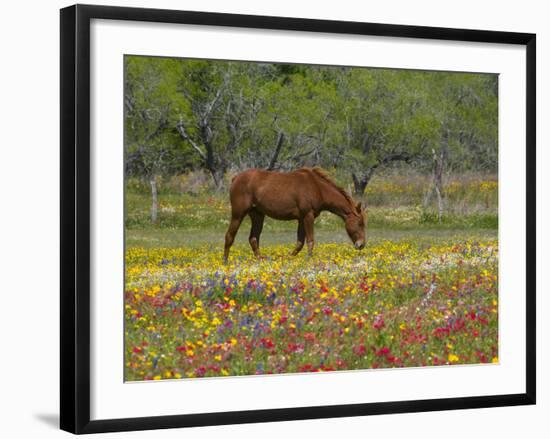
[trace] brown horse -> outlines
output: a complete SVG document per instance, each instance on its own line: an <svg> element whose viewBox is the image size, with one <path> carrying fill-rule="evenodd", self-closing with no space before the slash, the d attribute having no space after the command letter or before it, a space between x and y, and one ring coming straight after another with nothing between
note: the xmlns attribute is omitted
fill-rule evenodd
<svg viewBox="0 0 550 439"><path fill-rule="evenodd" d="M312 255L314 240L313 226L315 218L323 211L330 211L344 220L346 230L356 249L361 250L365 245L365 213L360 203L356 204L348 193L337 185L325 172L318 168L303 168L292 172L285 173L254 169L248 170L233 177L230 189L231 219L225 238L224 262L227 262L230 248L242 221L246 215L250 216L252 225L249 237L249 243L255 255L259 257L259 241L265 216L280 220L298 220L297 243L291 255L297 255L306 241L308 246L308 256Z"/></svg>

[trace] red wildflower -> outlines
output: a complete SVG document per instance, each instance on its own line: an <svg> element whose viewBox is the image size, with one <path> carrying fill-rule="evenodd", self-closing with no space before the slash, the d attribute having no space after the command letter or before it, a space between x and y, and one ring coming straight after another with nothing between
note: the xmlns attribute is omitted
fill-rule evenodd
<svg viewBox="0 0 550 439"><path fill-rule="evenodd" d="M385 323L383 318L381 317L379 318L377 318L373 324L373 327L376 329L381 329L384 325Z"/></svg>
<svg viewBox="0 0 550 439"><path fill-rule="evenodd" d="M270 349L274 347L274 344L272 340L268 338L261 338L260 343L261 341L262 346L268 349Z"/></svg>

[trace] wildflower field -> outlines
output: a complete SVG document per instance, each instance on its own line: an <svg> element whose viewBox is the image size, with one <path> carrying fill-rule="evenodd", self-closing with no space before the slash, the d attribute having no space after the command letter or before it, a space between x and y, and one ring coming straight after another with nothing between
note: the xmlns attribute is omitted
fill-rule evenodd
<svg viewBox="0 0 550 439"><path fill-rule="evenodd" d="M496 175L456 175L447 181L445 218L439 224L434 211L421 206L431 180L423 176L378 176L367 189L367 248L356 252L345 232L341 219L324 211L315 222L315 254L309 259L305 250L296 257L289 256L296 238L296 223L266 219L261 240L262 260L254 258L247 242L250 220L243 221L227 266L222 264L223 244L230 208L226 193L218 193L204 185L205 177L187 175L160 182L159 221L153 226L149 217L150 199L145 185L136 179L128 179L126 197L125 378L129 381L401 367L413 367L498 362L498 187Z"/></svg>
<svg viewBox="0 0 550 439"><path fill-rule="evenodd" d="M263 259L256 260L243 239L233 248L228 266L222 264L222 234L215 235L215 239L185 239L194 233L173 231L185 245L171 242L170 234L150 241L144 232L136 232L127 238L125 294L125 378L129 381L264 374L483 363L498 361L498 246L495 232L438 234L406 232L396 236L376 232L362 252L357 251L334 232L321 230L313 256L308 258L305 252L290 258L294 235L290 233L263 246ZM244 223L241 237L248 234Z"/></svg>

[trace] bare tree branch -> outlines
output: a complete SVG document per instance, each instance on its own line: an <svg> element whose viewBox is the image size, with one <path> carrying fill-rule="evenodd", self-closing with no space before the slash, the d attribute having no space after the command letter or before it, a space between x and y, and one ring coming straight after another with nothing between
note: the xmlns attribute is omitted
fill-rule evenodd
<svg viewBox="0 0 550 439"><path fill-rule="evenodd" d="M373 165L374 169L380 165L385 165L391 162L396 161L404 161L408 163L414 158L414 156L408 153L404 152L400 153L396 153L390 154L379 160L377 164Z"/></svg>
<svg viewBox="0 0 550 439"><path fill-rule="evenodd" d="M206 105L204 113L202 117L202 123L208 126L210 119L211 115L222 95L222 92L224 92L226 87L229 80L230 73L226 72L222 83L218 89L214 97L211 102Z"/></svg>
<svg viewBox="0 0 550 439"><path fill-rule="evenodd" d="M267 170L271 170L275 169L276 164L284 141L284 135L282 131L279 131L279 133L277 141L273 155L271 159L267 168Z"/></svg>
<svg viewBox="0 0 550 439"><path fill-rule="evenodd" d="M186 131L182 120L180 120L176 126L177 129L181 137L185 140L189 142L189 143L195 150L199 155L203 161L207 162L207 156L197 143L188 135Z"/></svg>
<svg viewBox="0 0 550 439"><path fill-rule="evenodd" d="M307 156L313 153L317 150L317 147L315 147L311 149L302 153L297 153L293 155L286 158L285 161L291 161L291 162L296 160Z"/></svg>

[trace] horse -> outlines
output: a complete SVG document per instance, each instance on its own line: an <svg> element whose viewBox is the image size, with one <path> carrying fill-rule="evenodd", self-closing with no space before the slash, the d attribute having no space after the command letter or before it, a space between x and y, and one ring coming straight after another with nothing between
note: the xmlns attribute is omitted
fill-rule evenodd
<svg viewBox="0 0 550 439"><path fill-rule="evenodd" d="M296 245L291 255L296 256L302 249L306 241L308 249L308 256L312 256L314 244L314 221L322 211L328 211L344 219L346 232L357 250L362 250L365 245L365 230L366 216L360 202L356 204L351 196L331 179L326 172L319 168L302 168L291 172L279 172L260 169L250 169L234 176L230 185L231 219L225 236L224 263L228 261L230 249L243 219L248 215L251 220L251 229L249 237L249 243L255 256L260 258L259 243L264 221L266 215L277 220L297 220L298 224Z"/></svg>

